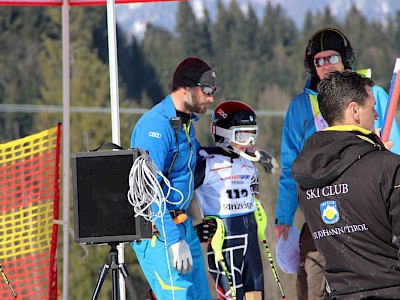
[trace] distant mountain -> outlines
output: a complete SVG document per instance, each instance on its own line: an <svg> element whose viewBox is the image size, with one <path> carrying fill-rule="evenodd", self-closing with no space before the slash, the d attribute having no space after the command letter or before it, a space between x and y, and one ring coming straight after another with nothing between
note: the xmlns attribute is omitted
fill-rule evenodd
<svg viewBox="0 0 400 300"><path fill-rule="evenodd" d="M324 7L329 6L333 15L341 21L347 12L354 3L367 19L381 22L386 25L387 16L390 14L394 17L397 10L400 10L400 0L300 0L268 0L274 5L280 4L284 9L286 13L295 23L300 28L304 20L305 15L307 11L318 12L322 12ZM175 17L177 13L178 2L154 2L152 3L140 3L122 4L116 5L116 18L118 23L124 30L128 34L134 34L140 38L143 34L146 23L151 23L155 25L160 26L172 32L174 31L176 22ZM188 0L198 18L202 17L203 8L206 7L213 21L217 16L217 0ZM250 4L261 21L267 0L236 0L245 13L247 6ZM227 7L232 0L221 0Z"/></svg>

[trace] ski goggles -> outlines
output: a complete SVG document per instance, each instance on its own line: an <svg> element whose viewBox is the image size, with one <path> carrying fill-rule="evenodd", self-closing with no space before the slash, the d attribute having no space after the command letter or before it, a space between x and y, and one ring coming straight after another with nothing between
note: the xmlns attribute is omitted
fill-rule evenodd
<svg viewBox="0 0 400 300"><path fill-rule="evenodd" d="M217 135L221 136L229 140L228 142L230 143L232 142L243 146L247 146L251 144L255 144L257 139L258 131L258 126L234 126L229 129L225 129L217 126L212 126L212 132Z"/></svg>
<svg viewBox="0 0 400 300"><path fill-rule="evenodd" d="M337 64L339 61L340 55L330 55L332 56L324 57L319 57L321 58L314 59L314 64L316 67L320 67L324 66L326 60L330 65L331 65Z"/></svg>
<svg viewBox="0 0 400 300"><path fill-rule="evenodd" d="M240 128L236 129L234 129L234 136L235 134L234 142L238 144L243 145L255 144L255 143L257 139L257 128L256 128L252 130L248 129L244 130Z"/></svg>

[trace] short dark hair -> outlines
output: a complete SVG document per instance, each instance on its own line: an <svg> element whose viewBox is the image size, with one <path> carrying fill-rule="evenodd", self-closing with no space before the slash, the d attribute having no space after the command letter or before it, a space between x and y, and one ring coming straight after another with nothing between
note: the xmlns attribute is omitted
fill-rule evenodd
<svg viewBox="0 0 400 300"><path fill-rule="evenodd" d="M347 104L353 101L363 106L368 96L365 86L374 86L374 81L371 79L357 73L351 70L345 70L342 72L335 71L322 79L318 86L318 96L317 96L319 108L323 117L330 127L335 122L342 120L345 108Z"/></svg>

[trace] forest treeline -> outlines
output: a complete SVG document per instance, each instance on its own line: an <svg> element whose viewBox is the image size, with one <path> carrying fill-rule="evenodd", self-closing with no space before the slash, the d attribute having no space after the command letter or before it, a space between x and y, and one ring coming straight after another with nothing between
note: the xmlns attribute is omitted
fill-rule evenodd
<svg viewBox="0 0 400 300"><path fill-rule="evenodd" d="M170 89L173 69L186 56L198 56L207 60L216 72L219 90L210 109L223 100L234 99L246 102L256 110L285 110L293 96L302 90L308 75L303 66L304 54L308 39L315 31L323 27L334 27L343 31L350 40L356 54L355 69L371 68L374 80L388 91L395 60L400 54L400 11L393 17L388 15L386 25L369 20L353 6L340 22L327 7L322 13L308 12L301 28L296 27L295 22L287 16L283 8L267 2L262 20L258 19L251 5L245 14L234 0L226 7L218 0L216 21L212 21L206 8L202 20L196 18L189 2L179 3L175 33L148 23L143 40L128 35L117 25L120 108L148 108L163 99ZM0 14L0 104L8 104L62 106L62 36L61 9L57 7L21 7L1 6ZM105 6L91 7L71 7L70 12L70 54L71 106L88 107L110 107L107 29L107 12ZM88 299L91 295L97 279L99 266L108 260L108 248L101 246L90 246L90 255L83 260L75 258L83 253L80 247L71 243L70 299ZM94 148L102 142L112 140L110 115L98 113L71 113L71 152L77 152ZM55 126L57 122L62 122L62 113L40 112L36 113L0 112L0 142L7 142ZM279 157L282 117L260 117L260 134L257 144ZM139 115L120 114L122 147L129 147L130 134ZM126 250L127 261L141 295L148 289L131 250ZM272 225L278 175L268 177L270 185L263 188L269 198L268 213ZM213 143L208 130L209 116L203 116L196 129L201 143ZM100 299L111 299L110 285L106 283ZM283 282L290 279L293 287L293 277L282 275ZM278 291L276 297L272 292L269 299L279 299ZM266 260L266 273L270 274Z"/></svg>
<svg viewBox="0 0 400 300"><path fill-rule="evenodd" d="M375 81L387 90L389 86L395 59L400 51L400 12L393 18L388 15L387 26L368 20L353 5L342 22L333 17L328 7L321 13L307 12L302 28L297 28L293 20L287 17L282 6L266 5L262 20L257 19L255 11L250 5L245 15L234 0L227 8L218 0L218 12L216 20L212 22L206 7L203 20L197 20L189 2L179 3L175 33L148 23L144 39L140 40L123 32L117 24L118 58L120 102L122 107L150 107L161 99L169 92L173 70L178 62L189 55L203 57L217 71L219 90L215 100L234 99L245 101L256 109L285 109L291 97L302 90L307 76L303 66L304 52L309 37L319 28L329 26L341 29L351 41L356 53L355 68L372 68ZM47 7L0 7L0 104L25 104L62 105L62 49L61 12L59 8ZM109 107L109 81L106 6L96 7L72 7L70 14L71 106ZM44 126L46 122L54 123L54 118L36 117L32 114L14 113L0 113L1 142L27 135ZM102 120L91 121L77 117L84 129L79 132L75 145L83 147L95 144L100 140L109 138L110 131L102 131L98 125ZM122 126L127 129L133 125L131 121L124 122ZM61 120L57 114L57 121Z"/></svg>

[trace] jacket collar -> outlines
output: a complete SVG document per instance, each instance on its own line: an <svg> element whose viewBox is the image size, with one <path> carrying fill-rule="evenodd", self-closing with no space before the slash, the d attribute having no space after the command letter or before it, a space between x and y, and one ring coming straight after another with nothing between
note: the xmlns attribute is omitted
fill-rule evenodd
<svg viewBox="0 0 400 300"><path fill-rule="evenodd" d="M326 131L340 131L353 132L357 133L358 132L362 134L356 134L356 136L372 144L381 148L381 146L379 142L377 142L377 136L371 131L363 128L356 125L339 125L335 126L331 126L323 130Z"/></svg>

